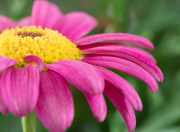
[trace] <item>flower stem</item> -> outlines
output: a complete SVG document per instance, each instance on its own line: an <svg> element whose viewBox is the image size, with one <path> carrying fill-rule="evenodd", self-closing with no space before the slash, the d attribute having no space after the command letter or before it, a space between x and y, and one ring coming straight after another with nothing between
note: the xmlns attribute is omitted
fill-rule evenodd
<svg viewBox="0 0 180 132"><path fill-rule="evenodd" d="M35 130L35 126L36 122L35 124L36 116L36 115L35 111L32 112L28 114L28 115L21 118L22 124L23 132L37 132Z"/></svg>

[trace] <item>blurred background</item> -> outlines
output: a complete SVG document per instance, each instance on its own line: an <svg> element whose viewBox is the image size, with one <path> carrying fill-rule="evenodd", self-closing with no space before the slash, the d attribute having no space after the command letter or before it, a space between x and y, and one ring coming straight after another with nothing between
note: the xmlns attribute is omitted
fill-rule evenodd
<svg viewBox="0 0 180 132"><path fill-rule="evenodd" d="M148 52L152 53L157 60L158 64L164 75L164 79L163 83L159 84L159 88L158 93L152 94L148 86L140 80L130 75L115 70L113 71L126 79L138 92L143 102L143 110L140 112L136 112L137 124L135 132L180 132L180 103L179 105L180 97L180 0L65 0L49 0L52 2L56 3L64 14L74 11L83 11L95 17L99 22L99 26L90 33L91 34L121 32L134 34L142 36L152 41L155 46L155 50ZM69 128L67 132L128 132L125 122L119 113L109 100L106 98L108 109L106 120L104 122L100 123L94 118L87 101L84 95L75 88L72 87L75 109L75 117L71 127ZM33 3L33 0L0 0L0 15L4 15L12 18L18 20L26 16L30 16ZM22 131L20 118L18 118L11 114L5 116L0 113L0 132L20 132ZM47 131L37 117L37 132L47 132Z"/></svg>

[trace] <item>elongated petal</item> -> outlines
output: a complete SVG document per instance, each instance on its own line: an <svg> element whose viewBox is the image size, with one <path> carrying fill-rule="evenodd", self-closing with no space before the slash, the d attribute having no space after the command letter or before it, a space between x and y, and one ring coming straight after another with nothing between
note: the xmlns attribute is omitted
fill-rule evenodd
<svg viewBox="0 0 180 132"><path fill-rule="evenodd" d="M18 62L18 61L14 59L0 55L0 73L9 67L12 66L19 63Z"/></svg>
<svg viewBox="0 0 180 132"><path fill-rule="evenodd" d="M53 28L60 20L62 16L62 14L58 7L54 4L45 0L36 0L34 3L32 13L32 24L36 26L41 26L43 28L49 28L53 29Z"/></svg>
<svg viewBox="0 0 180 132"><path fill-rule="evenodd" d="M91 95L85 94L86 97L88 101L94 116L99 122L101 122L105 120L107 113L107 107L103 94Z"/></svg>
<svg viewBox="0 0 180 132"><path fill-rule="evenodd" d="M31 18L32 17L26 17L17 22L17 26L19 26L21 28L27 26L25 27L30 26L32 25Z"/></svg>
<svg viewBox="0 0 180 132"><path fill-rule="evenodd" d="M56 72L49 70L49 71L40 73L40 90L38 102L35 110L36 110L38 116L42 122L46 127L48 129L52 132L64 132L71 124L73 120L74 116L74 108L72 96L70 88L67 82L61 75Z"/></svg>
<svg viewBox="0 0 180 132"><path fill-rule="evenodd" d="M97 47L102 46L107 46L105 47L112 46L115 48L125 48L133 51L136 52L149 59L154 63L156 64L157 63L155 58L148 52L147 52L144 50L137 48L133 47L120 44L114 43L98 43L89 45L81 46L77 47L81 50L85 50L85 49Z"/></svg>
<svg viewBox="0 0 180 132"><path fill-rule="evenodd" d="M109 83L107 81L105 84L105 90L104 92L105 94L110 100L119 111L124 119L127 125L128 129L130 132L134 130L136 125L136 119L134 111L131 105L124 95L121 90L118 89Z"/></svg>
<svg viewBox="0 0 180 132"><path fill-rule="evenodd" d="M35 108L39 94L39 73L37 69L34 65L30 64L26 67L17 69L13 67L6 70L2 77L1 82L1 90L3 99L6 105L10 111L14 114L19 117L25 116Z"/></svg>
<svg viewBox="0 0 180 132"><path fill-rule="evenodd" d="M86 45L99 42L122 42L131 44L137 46L150 49L151 50L155 49L154 48L153 44L148 40L142 37L134 35L123 33L105 33L107 34L102 34L94 35L86 37L83 38L73 43L76 43L78 45Z"/></svg>
<svg viewBox="0 0 180 132"><path fill-rule="evenodd" d="M3 33L1 32L7 28L9 28L10 29L15 27L16 23L11 19L7 17L3 16L0 15L0 33Z"/></svg>
<svg viewBox="0 0 180 132"><path fill-rule="evenodd" d="M6 115L7 113L8 115L9 111L7 107L4 102L3 97L2 99L1 89L1 85L0 88L0 112L1 112Z"/></svg>
<svg viewBox="0 0 180 132"><path fill-rule="evenodd" d="M122 46L122 47L127 49L130 50L131 50L138 53L143 56L149 59L154 63L156 64L157 62L155 58L149 53L141 49L133 47L127 46ZM118 46L117 45L117 47L118 47Z"/></svg>
<svg viewBox="0 0 180 132"><path fill-rule="evenodd" d="M47 64L45 65L46 67L59 73L63 76L71 83L75 86L81 91L85 93L93 95L95 94L99 94L103 92L104 90L104 80L101 73L93 66L90 65L84 62L71 60L64 60L51 64Z"/></svg>
<svg viewBox="0 0 180 132"><path fill-rule="evenodd" d="M23 57L24 60L29 63L35 63L38 70L40 72L44 70L44 63L42 59L37 56L33 55L30 55Z"/></svg>
<svg viewBox="0 0 180 132"><path fill-rule="evenodd" d="M74 13L69 13L64 16L62 20L61 18L60 24L59 22L55 29L56 30L68 38L72 41L73 41L80 38L90 32L93 28L97 26L97 22L94 18L87 14L82 12L72 12Z"/></svg>
<svg viewBox="0 0 180 132"><path fill-rule="evenodd" d="M162 82L163 80L163 75L160 69L151 61L145 57L138 53L133 51L126 48L119 47L119 48L112 46L101 46L103 47L98 47L86 49L84 51L88 52L92 54L99 54L115 56L129 60L136 63L145 69L153 75L157 80L157 81Z"/></svg>
<svg viewBox="0 0 180 132"><path fill-rule="evenodd" d="M126 80L114 73L110 71L100 67L97 68L102 72L100 73L102 73L105 80L113 85L117 88L123 91L124 94L129 101L137 111L141 111L142 109L142 104L141 100L139 96L135 90Z"/></svg>
<svg viewBox="0 0 180 132"><path fill-rule="evenodd" d="M138 65L130 61L123 59L114 57L104 56L95 56L93 57L86 57L86 58L81 61L83 61L87 63L93 64L94 65L106 67L114 69L127 73L136 77L142 80L147 83L147 84L150 88L153 94L154 93L158 90L158 85L154 77L148 72L145 69Z"/></svg>

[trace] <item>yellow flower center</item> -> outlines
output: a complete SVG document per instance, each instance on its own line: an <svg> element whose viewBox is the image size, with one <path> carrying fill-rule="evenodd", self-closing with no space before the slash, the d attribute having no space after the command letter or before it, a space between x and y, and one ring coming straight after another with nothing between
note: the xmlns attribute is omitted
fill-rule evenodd
<svg viewBox="0 0 180 132"><path fill-rule="evenodd" d="M25 27L21 28L17 27L14 29L9 30L9 29L4 30L2 34L0 34L0 55L16 59L19 63L16 67L23 67L27 65L23 58L24 57L28 55L35 55L41 58L44 62L44 63L49 64L56 62L60 60L80 60L81 58L80 51L75 44L74 44L68 39L64 36L56 31L51 30L46 28L44 31L39 25L38 29L36 26L32 26L28 27Z"/></svg>

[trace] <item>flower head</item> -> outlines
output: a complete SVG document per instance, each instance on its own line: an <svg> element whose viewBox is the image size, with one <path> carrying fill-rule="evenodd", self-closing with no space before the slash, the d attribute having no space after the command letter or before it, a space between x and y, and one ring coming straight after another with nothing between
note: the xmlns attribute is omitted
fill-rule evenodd
<svg viewBox="0 0 180 132"><path fill-rule="evenodd" d="M8 114L9 111L19 117L25 116L35 109L38 116L47 129L53 132L64 132L71 124L74 117L74 109L73 100L70 88L67 82L68 81L85 94L95 118L100 122L104 121L107 113L107 108L103 93L109 98L122 115L127 125L129 131L134 131L136 124L136 118L134 112L133 107L138 111L142 111L142 103L140 98L135 90L126 80L114 73L102 67L115 69L132 75L146 82L150 89L154 94L158 89L158 85L156 81L163 82L163 75L161 71L156 65L156 61L152 55L141 49L121 44L124 43L129 43L133 45L152 50L155 46L148 40L138 36L123 33L101 34L81 38L85 35L97 25L97 21L93 17L81 12L75 12L67 14L63 16L57 6L45 0L41 1L35 1L33 7L32 16L23 19L18 22L15 22L6 17L2 16L0 18L1 27L0 28L0 53L0 71L1 75L0 92L0 111L4 114Z"/></svg>
<svg viewBox="0 0 180 132"><path fill-rule="evenodd" d="M76 45L74 44L68 39L61 34L56 31L54 31L50 29L46 29L44 30L40 27L36 28L35 26L29 26L31 27L26 27L20 28L16 27L15 29L8 30L8 29L3 31L3 32L0 36L1 43L0 48L0 54L7 57L13 58L19 62L18 65L19 67L26 66L27 66L27 63L23 58L28 55L34 55L40 57L43 61L44 63L49 64L56 62L60 60L78 60L82 57L80 57L80 52Z"/></svg>

